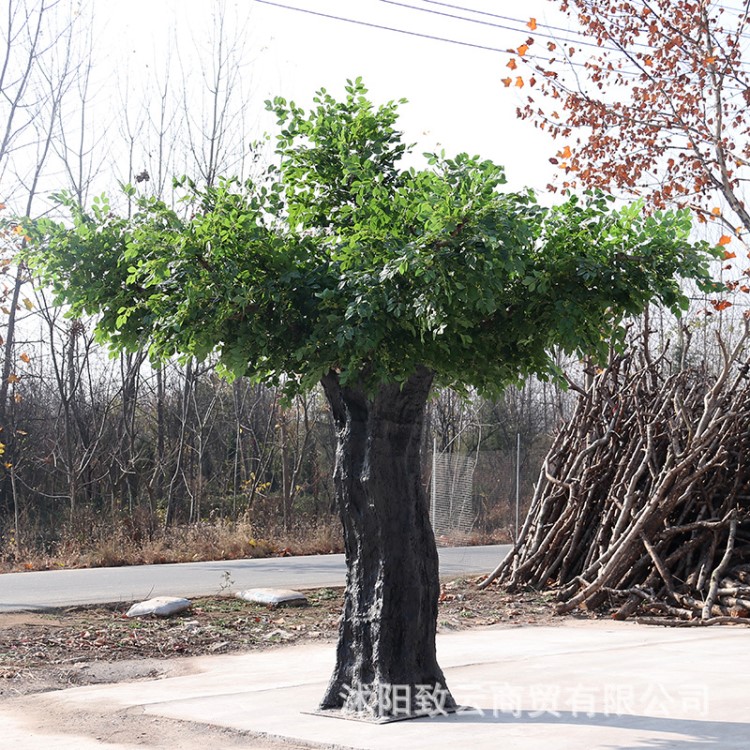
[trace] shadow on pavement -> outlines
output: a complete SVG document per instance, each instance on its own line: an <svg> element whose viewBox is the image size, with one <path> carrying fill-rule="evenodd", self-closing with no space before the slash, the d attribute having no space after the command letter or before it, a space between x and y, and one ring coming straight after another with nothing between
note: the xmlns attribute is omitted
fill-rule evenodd
<svg viewBox="0 0 750 750"><path fill-rule="evenodd" d="M473 724L536 724L559 725L562 730L566 725L606 727L639 731L683 735L684 739L668 738L644 738L633 746L611 745L619 750L645 750L652 749L686 750L699 747L719 750L746 750L750 745L750 722L732 722L636 715L620 715L563 711L513 711L484 708L468 708L456 714L437 717L432 721L464 724L468 727Z"/></svg>

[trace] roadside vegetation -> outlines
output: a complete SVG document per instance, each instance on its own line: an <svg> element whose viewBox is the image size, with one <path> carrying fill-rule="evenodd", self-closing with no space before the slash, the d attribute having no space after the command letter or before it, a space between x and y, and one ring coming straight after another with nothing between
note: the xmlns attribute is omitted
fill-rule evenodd
<svg viewBox="0 0 750 750"><path fill-rule="evenodd" d="M6 100L0 113L0 276L0 566L6 570L78 565L111 565L340 549L339 518L333 507L334 426L319 390L284 402L278 389L239 379L230 385L218 377L213 362L186 358L150 365L145 349L111 358L94 334L93 316L68 317L19 259L29 240L12 216L60 216L50 196L64 190L80 205L96 204L100 192L121 197L117 209L129 215L140 198L176 203L172 176L188 173L201 185L215 185L219 175L233 173L244 179L253 176L271 157L264 144L247 145L247 113L263 108L249 89L247 24L221 3L212 4L192 50L166 58L145 77L112 79L106 50L97 49L95 2L9 0L0 28L0 43L5 61L0 82ZM516 477L523 508L554 428L571 409L571 399L557 386L531 381L496 400L462 399L450 389L440 389L429 404L424 441L424 484L429 486L433 453L475 455L474 510L461 540L507 540L515 525ZM182 67L189 58L196 70ZM211 71L205 79L194 71ZM103 101L111 93L117 103Z"/></svg>

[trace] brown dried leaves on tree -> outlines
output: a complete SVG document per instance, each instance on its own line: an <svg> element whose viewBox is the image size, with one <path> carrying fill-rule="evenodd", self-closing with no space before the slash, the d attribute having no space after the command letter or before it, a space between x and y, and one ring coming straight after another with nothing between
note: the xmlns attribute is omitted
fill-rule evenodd
<svg viewBox="0 0 750 750"><path fill-rule="evenodd" d="M525 43L524 55L514 49L510 67L526 66L527 100L517 113L563 141L569 149L567 158L551 160L566 174L562 187L594 187L641 196L656 209L669 204L694 208L703 219L717 219L712 210L718 193L728 204L720 218L731 233L750 231L750 216L742 200L742 187L750 160L750 62L747 58L748 16L745 10L699 0L653 0L645 3L626 0L567 0L560 8L575 18L586 41L572 45L558 38L555 28L530 23L533 34Z"/></svg>

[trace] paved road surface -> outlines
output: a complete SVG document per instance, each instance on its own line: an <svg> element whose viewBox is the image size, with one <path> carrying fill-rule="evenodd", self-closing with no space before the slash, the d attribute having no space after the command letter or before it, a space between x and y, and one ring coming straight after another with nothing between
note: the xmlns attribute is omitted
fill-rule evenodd
<svg viewBox="0 0 750 750"><path fill-rule="evenodd" d="M257 587L277 587L308 588L343 585L345 578L344 556L329 555L121 567L0 574L0 612L43 610L85 604L128 603L156 596L177 596L192 597L216 594L225 589L236 590ZM510 549L505 545L440 549L440 572L444 577L490 572Z"/></svg>

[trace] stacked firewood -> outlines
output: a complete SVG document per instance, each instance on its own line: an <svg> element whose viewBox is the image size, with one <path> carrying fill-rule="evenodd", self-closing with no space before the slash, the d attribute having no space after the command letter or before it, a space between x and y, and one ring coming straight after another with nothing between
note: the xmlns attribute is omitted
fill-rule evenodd
<svg viewBox="0 0 750 750"><path fill-rule="evenodd" d="M539 477L526 521L510 554L482 585L494 580L512 590L527 587L556 590L559 613L582 607L592 610L611 607L616 618L665 619L677 624L707 624L750 621L750 361L742 358L747 334L731 352L720 342L724 362L720 372L712 374L706 366L684 367L669 361L666 353L653 360L645 347L614 359L581 396L574 416L558 433Z"/></svg>

